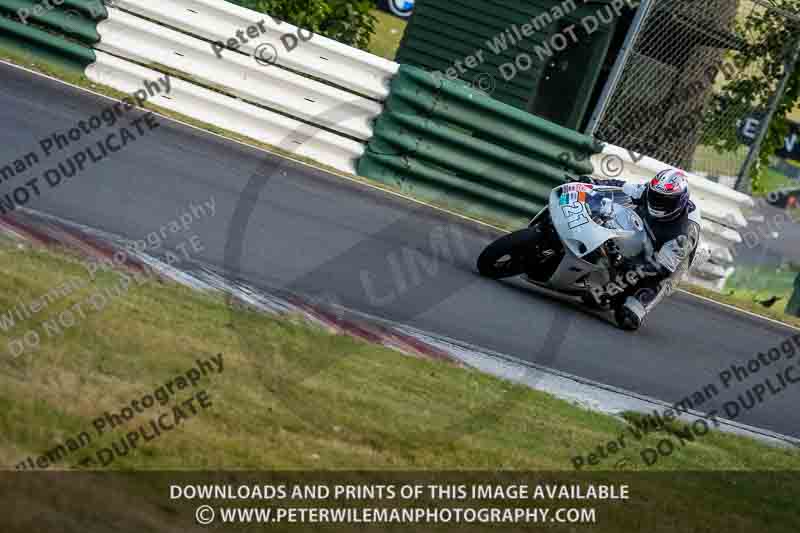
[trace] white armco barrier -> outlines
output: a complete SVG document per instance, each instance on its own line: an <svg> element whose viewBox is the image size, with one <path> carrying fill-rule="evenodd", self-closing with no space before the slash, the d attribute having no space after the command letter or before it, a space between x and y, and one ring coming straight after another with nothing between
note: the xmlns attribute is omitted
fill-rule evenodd
<svg viewBox="0 0 800 533"><path fill-rule="evenodd" d="M272 145L302 157L310 158L347 173L355 173L355 163L363 154L365 148L363 144L320 129L236 99L172 77L169 94L160 94L149 102L164 108ZM165 76L161 73L97 50L97 61L87 68L85 74L91 80L129 94L141 89L145 80L153 82Z"/></svg>
<svg viewBox="0 0 800 533"><path fill-rule="evenodd" d="M288 23L275 20L268 15L260 13L220 0L115 0L113 6L150 19L164 25L216 42L227 43L232 40L236 41L238 51L226 49L221 52L223 58L241 53L252 56L257 54L263 58L267 46L269 59L275 57L271 51L277 52L276 64L380 101L385 100L389 93L389 83L398 70L399 65L390 61L321 36L309 33Z"/></svg>
<svg viewBox="0 0 800 533"><path fill-rule="evenodd" d="M741 210L754 208L754 203L751 197L719 184L687 172L690 183L692 197L701 207L703 211L703 216L730 227L743 228L747 226L747 222ZM649 157L642 157L637 155L637 160L633 160L633 154L627 150L610 144L606 144L602 153L592 158L596 171L602 172L599 166L603 159L610 155L619 157L624 163L624 179L642 181L650 179L660 171L674 167Z"/></svg>
<svg viewBox="0 0 800 533"><path fill-rule="evenodd" d="M755 207L751 197L687 172L693 201L699 206L703 219L701 235L701 245L706 247L711 255L711 260L691 272L689 277L691 282L717 290L721 290L726 280L733 272L731 247L743 242L739 231L748 225L743 211ZM635 154L614 145L606 144L602 153L592 157L594 172L593 176L600 179L616 178L638 183L642 183L651 179L660 171L674 167L654 159Z"/></svg>
<svg viewBox="0 0 800 533"><path fill-rule="evenodd" d="M98 25L101 41L96 45L97 49L145 64L157 64L188 75L190 79L244 99L356 138L364 141L372 137L372 122L382 111L381 104L345 91L270 65L260 65L253 58L236 53L224 54L221 59L216 56L207 42L164 27L113 8L108 8L109 18Z"/></svg>

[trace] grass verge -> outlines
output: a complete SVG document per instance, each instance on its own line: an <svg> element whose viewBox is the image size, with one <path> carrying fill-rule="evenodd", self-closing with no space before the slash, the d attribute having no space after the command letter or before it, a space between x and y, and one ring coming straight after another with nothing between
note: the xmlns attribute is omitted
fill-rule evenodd
<svg viewBox="0 0 800 533"><path fill-rule="evenodd" d="M800 182L799 182L788 177L775 170L770 168L765 171L762 180L762 192L754 194L758 196L765 196L771 192L775 191L779 191L786 188L793 189L800 187Z"/></svg>
<svg viewBox="0 0 800 533"><path fill-rule="evenodd" d="M219 299L167 283L136 285L102 311L92 312L59 335L48 336L40 324L120 281L117 273L106 272L84 287L56 299L35 316L1 332L0 431L6 439L0 445L1 464L12 467L27 456L43 452L86 428L107 410L114 411L195 364L195 360L224 353L225 371L204 382L214 407L187 422L183 428L114 463L112 468L311 468L570 469L570 458L611 440L626 429L623 421L588 411L539 392L450 364L408 357L391 350L316 329L292 318L278 319L239 309L232 309ZM61 252L6 244L0 245L0 311L6 313L20 302L34 301L71 279L88 279L85 268ZM656 466L665 469L800 469L800 454L731 435L714 433L680 450ZM644 470L637 451L657 441L646 439L601 467L607 469ZM27 331L39 331L42 346L13 359L5 347ZM112 435L92 442L92 446L107 445ZM78 453L57 466L75 465Z"/></svg>
<svg viewBox="0 0 800 533"><path fill-rule="evenodd" d="M373 36L369 48L371 53L385 58L394 61L398 49L407 25L406 21L380 10L375 9L371 12L378 20L376 28L376 32Z"/></svg>
<svg viewBox="0 0 800 533"><path fill-rule="evenodd" d="M726 289L736 291L745 290L753 292L758 299L763 301L773 296L777 296L787 299L793 293L795 280L799 272L795 269L800 268L800 264L784 267L744 266L738 267L731 277L726 281Z"/></svg>
<svg viewBox="0 0 800 533"><path fill-rule="evenodd" d="M722 294L691 286L682 287L691 292L728 304L747 311L792 325L800 328L800 318L786 313L786 308L791 299L794 289L794 283L798 273L790 268L777 267L738 266L735 272L727 281ZM774 297L779 299L773 302Z"/></svg>
<svg viewBox="0 0 800 533"><path fill-rule="evenodd" d="M203 388L212 404L171 431L113 460L106 469L125 470L303 469L308 470L499 470L560 471L570 477L573 456L587 456L631 430L626 421L589 411L537 391L447 363L416 358L308 326L295 317L276 318L231 308L219 299L168 283L153 282L135 286L101 311L93 312L50 339L38 323L53 318L93 294L119 283L119 273L102 272L91 284L55 299L32 318L0 331L0 464L11 469L28 457L37 457L85 431L92 441L60 458L52 468L70 468L164 412ZM664 428L635 439L629 434L628 446L587 471L610 471L618 475L631 475L644 506L629 507L628 531L645 515L658 517L664 504L685 519L713 531L733 518L753 532L768 518L781 526L770 530L797 531L800 516L779 499L763 501L763 471L800 471L800 452L714 431L680 445L672 432L679 428ZM48 293L68 280L87 277L84 268L66 253L1 241L0 246L0 313ZM202 378L196 388L178 392L164 405L157 404L126 424L98 435L92 423L106 412L117 412L193 366L221 354L224 371ZM658 472L762 471L745 486L702 477L677 485L673 476L652 477ZM14 359L5 351L8 342L30 330L41 332L41 346ZM639 454L666 438L674 442L675 452L647 468ZM619 531L620 521L592 530Z"/></svg>
<svg viewBox="0 0 800 533"><path fill-rule="evenodd" d="M800 318L784 313L791 294L785 296L770 308L765 307L755 300L764 300L770 296L761 291L746 289L734 289L722 294L697 286L682 283L681 288L691 293L750 312L754 314L775 320L796 327L800 327Z"/></svg>

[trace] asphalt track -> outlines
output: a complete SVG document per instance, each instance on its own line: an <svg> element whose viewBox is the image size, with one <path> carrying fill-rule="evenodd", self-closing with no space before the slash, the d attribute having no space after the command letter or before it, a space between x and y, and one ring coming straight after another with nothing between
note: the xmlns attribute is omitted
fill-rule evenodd
<svg viewBox="0 0 800 533"><path fill-rule="evenodd" d="M786 211L772 207L764 202L758 202L756 211L763 217L763 221L751 222L742 242L735 249L737 261L749 265L775 266L789 262L800 264L800 225L789 221L785 217Z"/></svg>
<svg viewBox="0 0 800 533"><path fill-rule="evenodd" d="M264 176L277 157L159 118L160 127L56 188L46 188L28 207L138 240L170 221L191 204L215 199L216 215L196 222L191 228L203 241L202 260L221 267L236 265L236 275L258 286L277 286L312 295L331 292L345 306L658 399L674 403L711 383L718 386L721 394L707 401L700 410L715 408L776 373L793 361L773 363L749 379L724 391L717 375L734 363L743 364L797 332L680 294L660 306L638 334L624 333L598 317L518 283L499 283L479 278L474 271L474 259L493 234L475 225L374 189L295 163L286 163L276 175ZM37 148L40 139L71 127L109 105L109 100L0 64L0 167ZM737 421L800 437L800 387L794 385L740 416ZM72 154L77 144L0 185L0 197ZM248 183L246 197L254 209L243 225L231 224ZM241 239L241 263L225 261L228 238ZM102 137L97 132L79 146L88 146Z"/></svg>

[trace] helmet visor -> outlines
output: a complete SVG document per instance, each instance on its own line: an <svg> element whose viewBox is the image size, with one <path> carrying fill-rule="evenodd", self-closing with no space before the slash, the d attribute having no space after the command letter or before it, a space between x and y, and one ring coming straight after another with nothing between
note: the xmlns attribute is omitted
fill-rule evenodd
<svg viewBox="0 0 800 533"><path fill-rule="evenodd" d="M673 214L680 209L681 198L681 194L664 194L651 189L648 191L647 204L651 214L656 217L665 217Z"/></svg>

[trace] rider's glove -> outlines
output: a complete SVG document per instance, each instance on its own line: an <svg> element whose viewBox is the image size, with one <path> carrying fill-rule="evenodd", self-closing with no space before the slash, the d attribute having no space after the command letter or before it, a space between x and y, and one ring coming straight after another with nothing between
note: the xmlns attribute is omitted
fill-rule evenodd
<svg viewBox="0 0 800 533"><path fill-rule="evenodd" d="M680 235L675 239L664 244L659 251L655 254L655 258L658 264L671 273L675 272L679 266L691 253L696 243L684 235Z"/></svg>
<svg viewBox="0 0 800 533"><path fill-rule="evenodd" d="M640 200L646 187L631 183L626 183L622 186L623 192L634 200Z"/></svg>
<svg viewBox="0 0 800 533"><path fill-rule="evenodd" d="M601 207L600 211L601 215L606 216L611 216L613 213L613 208L614 202L609 198L603 198L601 203Z"/></svg>

